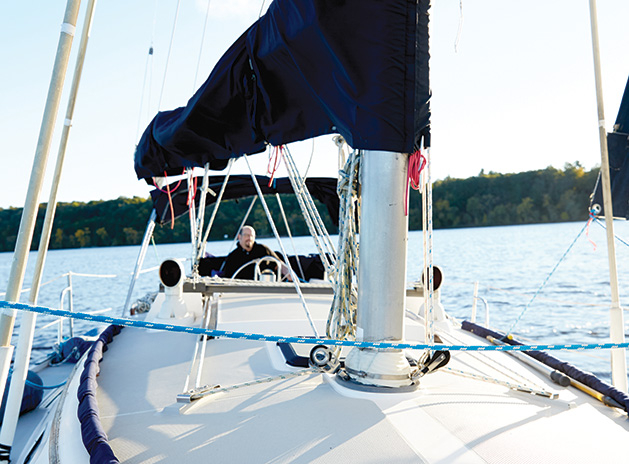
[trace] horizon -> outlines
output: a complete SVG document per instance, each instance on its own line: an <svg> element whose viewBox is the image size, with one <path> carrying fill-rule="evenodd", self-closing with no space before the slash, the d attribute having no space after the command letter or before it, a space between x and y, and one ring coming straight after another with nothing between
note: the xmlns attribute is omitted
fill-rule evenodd
<svg viewBox="0 0 629 464"><path fill-rule="evenodd" d="M565 171L568 166L577 167L583 169L586 173L600 169L600 166L595 166L589 169L581 165L578 161L571 163L567 162L561 169L550 165L544 168L534 169L516 172L502 173L491 171L484 172L484 169L475 175L464 177L455 177L447 176L442 179L437 179L433 181L433 185L446 181L458 181L482 177L505 176L515 176L522 174L553 169L560 171ZM107 198L80 200L58 201L58 205L62 204L67 205L75 203L84 204L88 204L92 202L104 202L115 201L119 199L130 199L139 198L147 201L151 201L150 195L143 196L139 195L128 196L121 195L111 198ZM0 210L17 209L22 209L24 206L11 206L7 207L0 207ZM40 201L40 207L47 205L47 201ZM594 190L596 182L592 186L592 190Z"/></svg>
<svg viewBox="0 0 629 464"><path fill-rule="evenodd" d="M433 181L433 184L445 181L459 180L463 180L485 176L486 177L497 175L498 176L506 176L522 174L530 172L541 171L552 168L561 171L565 171L566 165L560 168L550 165L544 168L533 169L524 171L503 173L491 171L484 172L482 168L480 173L466 177L457 177L447 176L442 179L437 179ZM150 201L151 199L149 194L144 196L140 195L127 196L125 195L118 195L117 197L109 198L96 198L84 200L78 200L58 201L58 204L68 204L75 203L86 204L92 202L105 202L118 200L119 198L126 199L141 198ZM600 169L600 166L596 166L589 168L580 165L581 164L577 161L572 163L566 162L571 166L575 166L575 163L578 163L581 168L588 172L595 170ZM15 209L19 209L23 208L23 204L22 206L12 206L4 207L0 206L0 210ZM47 200L40 202L40 207L47 204ZM593 190L596 185L592 185Z"/></svg>
<svg viewBox="0 0 629 464"><path fill-rule="evenodd" d="M469 178L483 171L510 174L580 163L587 171L601 165L588 3L559 0L550 5L540 0L529 2L527 8L494 0L473 4L463 3L463 17L458 0L442 0L431 7L432 179ZM182 106L205 78L224 51L259 14L261 1L242 0L211 4L207 31L203 45L199 40L204 25L207 1L197 0L181 8L168 74L163 76L176 2L165 4L145 0L129 5L123 16L112 3L97 5L58 198L63 203L113 200L119 197L149 197L148 184L136 180L132 167L133 150L139 135L155 112ZM23 206L65 5L45 2L35 16L28 5L22 2L0 5L0 16L11 19L0 31L4 43L12 45L0 51L9 70L1 78L4 105L0 109L4 137L0 137L0 153L5 164L0 173L3 190L0 208L19 208ZM599 2L598 13L606 129L611 131L629 73L629 63L618 44L629 43L629 31L622 19L629 16L629 2ZM307 167L313 143L318 151L308 174L313 176L336 175L336 148L326 136L290 145L303 173ZM67 101L85 6L79 15L76 35L48 161L46 179L39 202L47 202ZM144 89L148 47L154 43L152 84ZM252 158L256 174L264 174L268 159L265 153ZM455 50L459 22L463 19L462 31ZM234 173L248 173L240 162ZM162 86L164 90L161 105L157 105ZM87 162L91 172L82 170Z"/></svg>

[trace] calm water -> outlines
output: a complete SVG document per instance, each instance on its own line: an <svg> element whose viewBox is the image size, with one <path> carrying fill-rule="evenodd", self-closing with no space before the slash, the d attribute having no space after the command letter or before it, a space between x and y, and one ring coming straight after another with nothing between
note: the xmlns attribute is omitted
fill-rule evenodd
<svg viewBox="0 0 629 464"><path fill-rule="evenodd" d="M597 248L582 234L550 278L542 291L527 308L531 299L582 229L585 223L552 224L447 230L439 230L434 232L434 263L442 268L445 278L442 290L442 301L449 313L461 319L469 319L472 307L474 282L479 281L479 295L489 303L490 326L500 331L507 331L526 309L513 331L518 338L543 343L600 343L608 341L609 305L610 297L605 230L597 224L590 225L589 236ZM100 278L77 275L72 276L75 312L112 308L109 314L120 315L139 247L111 247L67 250L53 250L49 252L43 282L53 281L41 289L38 304L59 308L61 291L67 286L67 278L52 280L65 273L112 275L116 277ZM603 351L578 353L562 351L553 354L609 381L609 352ZM617 241L618 272L620 281L621 306L629 308L629 246ZM144 268L156 267L164 258L190 256L190 245L176 244L149 248ZM411 232L409 237L408 280L416 280L422 271L422 232ZM37 332L33 359L39 358L56 342L57 327ZM156 270L142 275L136 286L134 299L156 289ZM12 253L0 253L0 288L4 291L10 270ZM315 248L309 236L294 239L299 253L315 252ZM212 242L207 250L219 256L228 252L232 241ZM616 235L629 243L629 223L615 222ZM25 287L29 285L35 260L35 253L30 254ZM74 333L83 333L92 326L77 320ZM479 302L477 320L484 323L485 307ZM277 250L274 238L260 240ZM38 327L52 320L48 317L38 317ZM284 244L290 254L290 241ZM26 292L20 301L29 300Z"/></svg>

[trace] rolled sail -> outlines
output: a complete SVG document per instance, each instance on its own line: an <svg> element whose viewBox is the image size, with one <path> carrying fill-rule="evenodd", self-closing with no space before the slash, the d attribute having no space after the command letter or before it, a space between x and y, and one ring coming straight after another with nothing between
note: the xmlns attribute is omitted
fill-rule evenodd
<svg viewBox="0 0 629 464"><path fill-rule="evenodd" d="M135 167L138 178L180 174L182 168L208 165L215 170L223 169L230 158L263 151L267 144L277 146L326 134L340 133L353 148L411 153L421 145L429 146L430 106L428 32L428 16L429 0L275 0L264 15L247 30L221 58L205 82L184 107L158 113L144 132L135 153Z"/></svg>

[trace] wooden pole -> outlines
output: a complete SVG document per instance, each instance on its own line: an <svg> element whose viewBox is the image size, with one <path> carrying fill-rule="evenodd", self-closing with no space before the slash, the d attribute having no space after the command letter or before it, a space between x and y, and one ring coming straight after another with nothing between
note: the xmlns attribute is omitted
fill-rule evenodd
<svg viewBox="0 0 629 464"><path fill-rule="evenodd" d="M80 0L68 0L63 22L55 61L38 141L27 195L18 233L6 294L6 300L12 302L19 301L20 292L23 282L39 205L39 197L43 184L47 161L54 128L62 92L80 5ZM11 339L17 310L5 308L0 315L0 391L4 391L12 353Z"/></svg>
<svg viewBox="0 0 629 464"><path fill-rule="evenodd" d="M615 248L610 173L603 101L602 86L596 5L596 0L590 0L590 16L596 88L601 158L601 171L603 198L606 228L611 294L612 299L610 313L610 337L612 343L625 343L623 313L620 303ZM625 349L611 349L612 384L621 391L627 392L627 367Z"/></svg>
<svg viewBox="0 0 629 464"><path fill-rule="evenodd" d="M29 304L36 304L38 296L56 209L58 188L63 167L74 109L82 72L83 66L96 0L89 0L85 15L85 22L81 38L69 99L59 150L45 217L39 244L37 259L29 299ZM14 371L8 397L0 434L0 443L5 448L11 448L14 439L25 382L27 375L37 314L28 312L23 316L15 359Z"/></svg>

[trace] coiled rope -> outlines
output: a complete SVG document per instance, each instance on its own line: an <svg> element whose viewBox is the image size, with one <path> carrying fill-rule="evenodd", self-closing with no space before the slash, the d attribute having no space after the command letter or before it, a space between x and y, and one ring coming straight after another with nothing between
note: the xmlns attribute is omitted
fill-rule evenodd
<svg viewBox="0 0 629 464"><path fill-rule="evenodd" d="M358 266L358 244L355 238L358 232L356 225L356 219L359 214L359 197L358 193L359 187L360 151L354 150L348 158L344 167L339 173L339 180L337 186L337 192L340 198L338 252L335 272L334 297L326 326L326 333L328 337L338 339L355 339L357 295L356 279Z"/></svg>

